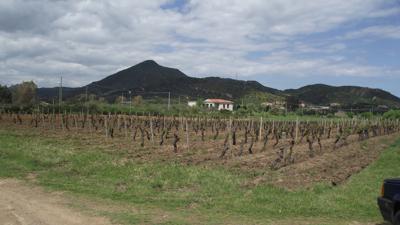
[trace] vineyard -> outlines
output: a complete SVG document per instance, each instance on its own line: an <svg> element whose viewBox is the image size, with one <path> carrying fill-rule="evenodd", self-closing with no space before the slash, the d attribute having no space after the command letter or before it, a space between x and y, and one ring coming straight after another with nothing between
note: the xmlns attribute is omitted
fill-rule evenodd
<svg viewBox="0 0 400 225"><path fill-rule="evenodd" d="M92 144L102 145L108 151L123 152L131 159L159 160L164 161L170 160L191 164L199 164L210 163L245 168L269 169L275 171L291 165L311 160L326 153L343 154L339 150L348 145L381 136L387 136L400 131L400 125L399 120L372 119L322 119L310 121L297 120L287 121L273 121L266 118L222 118L200 117L182 117L86 114L44 114L40 113L26 114L3 113L0 117L0 123L2 127L17 129L33 129L45 135L54 134L64 137L75 136Z"/></svg>

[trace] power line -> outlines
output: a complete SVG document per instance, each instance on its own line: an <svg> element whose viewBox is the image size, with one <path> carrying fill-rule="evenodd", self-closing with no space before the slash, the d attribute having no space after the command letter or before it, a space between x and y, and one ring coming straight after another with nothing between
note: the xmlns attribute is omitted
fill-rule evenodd
<svg viewBox="0 0 400 225"><path fill-rule="evenodd" d="M170 108L170 92L168 92L168 111Z"/></svg>

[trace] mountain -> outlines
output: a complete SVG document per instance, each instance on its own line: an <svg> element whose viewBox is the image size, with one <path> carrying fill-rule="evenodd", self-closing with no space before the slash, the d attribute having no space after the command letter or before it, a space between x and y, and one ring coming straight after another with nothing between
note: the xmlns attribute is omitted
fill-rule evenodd
<svg viewBox="0 0 400 225"><path fill-rule="evenodd" d="M124 93L126 97L127 91L131 91L132 95L147 95L157 92L171 92L171 97L185 96L193 99L200 98L220 98L237 99L247 94L258 92L281 95L281 91L271 88L266 87L255 81L243 81L226 78L214 77L198 78L190 77L177 69L165 67L158 64L152 60L147 60L136 65L118 72L98 81L92 83L86 86L78 88L67 88L63 89L63 97L68 98L81 94L85 94L86 87L89 93L104 97L111 101L116 97ZM46 100L51 96L58 96L58 88L42 88L38 90L39 98ZM159 96L167 96L162 94L158 93Z"/></svg>
<svg viewBox="0 0 400 225"><path fill-rule="evenodd" d="M304 102L316 105L328 105L331 103L338 103L343 106L384 105L397 108L400 107L400 98L395 96L390 93L380 89L374 89L365 87L351 86L331 86L323 84L314 84L302 87L298 89L289 89L282 91L286 94L292 95L297 97Z"/></svg>
<svg viewBox="0 0 400 225"><path fill-rule="evenodd" d="M338 103L345 106L386 105L390 107L400 107L400 98L380 89L375 89L353 86L341 86L337 87L321 84L317 84L305 86L298 89L288 89L283 91L264 86L256 81L244 81L227 78L213 77L197 78L188 76L178 69L161 66L151 59L120 71L105 78L82 87L74 88L63 88L63 96L65 100L80 95L84 95L87 89L89 94L94 94L98 96L103 97L110 101L114 101L116 97L122 95L127 96L130 90L132 96L141 95L146 98L147 97L161 96L166 97L167 92L171 92L171 98L186 97L193 99L218 98L224 98L232 100L237 100L243 97L260 95L268 96L268 99L275 98L282 98L289 95L296 96L304 102L316 105L327 105L331 103ZM39 88L38 95L39 99L50 101L58 98L59 88Z"/></svg>

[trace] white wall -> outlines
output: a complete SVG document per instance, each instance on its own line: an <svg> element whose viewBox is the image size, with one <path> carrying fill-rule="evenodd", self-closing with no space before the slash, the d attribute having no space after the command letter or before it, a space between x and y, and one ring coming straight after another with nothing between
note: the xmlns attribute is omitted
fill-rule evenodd
<svg viewBox="0 0 400 225"><path fill-rule="evenodd" d="M230 104L228 103L223 104L209 103L204 103L204 105L208 108L216 108L218 110L226 110L233 111L233 105L231 102Z"/></svg>
<svg viewBox="0 0 400 225"><path fill-rule="evenodd" d="M218 110L226 110L233 111L233 104L219 104L218 106Z"/></svg>
<svg viewBox="0 0 400 225"><path fill-rule="evenodd" d="M192 107L197 106L197 102L195 101L189 101L188 104L189 107Z"/></svg>

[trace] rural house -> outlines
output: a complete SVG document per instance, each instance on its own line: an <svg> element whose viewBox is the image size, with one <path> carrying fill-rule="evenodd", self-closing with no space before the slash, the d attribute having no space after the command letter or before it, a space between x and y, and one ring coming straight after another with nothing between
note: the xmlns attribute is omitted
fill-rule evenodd
<svg viewBox="0 0 400 225"><path fill-rule="evenodd" d="M228 100L220 99L206 99L203 103L207 108L221 110L226 110L233 111L233 102Z"/></svg>
<svg viewBox="0 0 400 225"><path fill-rule="evenodd" d="M193 107L197 106L197 101L188 101L188 105L189 107Z"/></svg>

